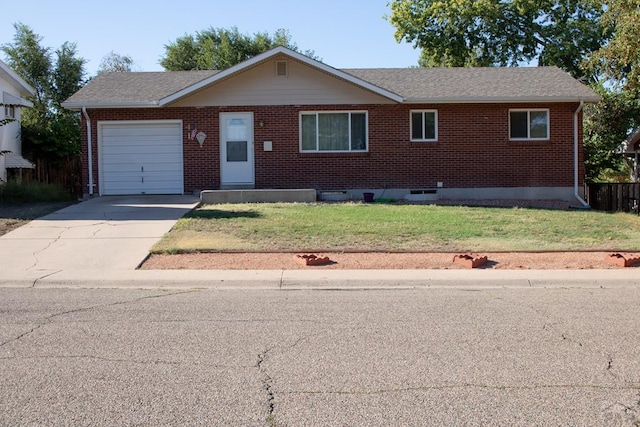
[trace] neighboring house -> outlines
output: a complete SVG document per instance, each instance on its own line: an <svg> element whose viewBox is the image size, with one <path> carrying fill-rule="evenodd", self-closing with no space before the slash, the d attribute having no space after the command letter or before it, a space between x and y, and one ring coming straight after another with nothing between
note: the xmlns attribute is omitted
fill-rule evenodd
<svg viewBox="0 0 640 427"><path fill-rule="evenodd" d="M35 94L35 90L21 78L3 62L0 59L0 105L0 119L12 119L14 120L0 127L0 152L6 152L0 158L0 181L6 182L10 176L12 171L19 171L26 168L34 168L33 164L22 157L22 150L20 129L21 107L32 107L33 103L23 98ZM20 176L16 172L16 176Z"/></svg>
<svg viewBox="0 0 640 427"><path fill-rule="evenodd" d="M633 182L638 182L639 174L639 164L640 142L640 129L638 129L630 135L624 142L625 154L626 156L631 157L633 162L632 167L632 176Z"/></svg>
<svg viewBox="0 0 640 427"><path fill-rule="evenodd" d="M444 68L366 69L338 70L280 46L223 71L116 73L100 75L63 103L64 107L83 112L82 142L84 155L83 185L88 194L113 195L117 194L188 193L200 190L245 188L268 189L291 189L312 188L319 192L346 191L356 199L369 190L390 197L436 192L438 198L569 199L581 193L584 174L582 140L582 106L600 99L590 89L555 67L525 68Z"/></svg>

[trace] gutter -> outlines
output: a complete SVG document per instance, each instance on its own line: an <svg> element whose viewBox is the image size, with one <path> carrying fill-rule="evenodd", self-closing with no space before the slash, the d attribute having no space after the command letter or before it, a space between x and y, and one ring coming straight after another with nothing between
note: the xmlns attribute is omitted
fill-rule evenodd
<svg viewBox="0 0 640 427"><path fill-rule="evenodd" d="M582 98L579 105L577 109L574 113L574 180L574 197L581 203L583 208L590 208L589 204L581 197L578 191L579 187L579 136L578 138L579 128L578 117L580 113L584 106L584 101Z"/></svg>
<svg viewBox="0 0 640 427"><path fill-rule="evenodd" d="M87 112L86 107L82 106L82 111L87 123L87 141L88 149L87 153L88 159L88 175L89 195L93 196L94 191L93 174L93 167L92 144L92 131L91 120Z"/></svg>

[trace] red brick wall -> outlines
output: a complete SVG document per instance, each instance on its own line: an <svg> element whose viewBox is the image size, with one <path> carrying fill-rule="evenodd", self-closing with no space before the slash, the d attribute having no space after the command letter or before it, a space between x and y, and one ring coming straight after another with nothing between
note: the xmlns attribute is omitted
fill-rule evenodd
<svg viewBox="0 0 640 427"><path fill-rule="evenodd" d="M554 104L452 104L430 105L276 106L134 109L110 109L88 110L92 123L95 192L98 190L97 122L107 120L144 120L183 119L184 192L196 189L218 189L220 184L219 141L219 112L254 112L256 188L314 188L320 190L363 188L433 188L439 180L448 188L497 187L573 187L573 114L578 106L577 102ZM299 112L316 110L368 111L369 151L365 153L299 153ZM549 108L550 140L541 142L509 141L509 108ZM410 142L410 113L411 109L438 109L438 142ZM203 148L188 139L187 129L192 123L208 135ZM266 140L273 141L273 151L265 152L261 143ZM86 127L83 123L83 148L86 154ZM83 172L86 189L88 171L85 158ZM584 172L582 147L580 147L581 178ZM257 126L261 120L265 127Z"/></svg>

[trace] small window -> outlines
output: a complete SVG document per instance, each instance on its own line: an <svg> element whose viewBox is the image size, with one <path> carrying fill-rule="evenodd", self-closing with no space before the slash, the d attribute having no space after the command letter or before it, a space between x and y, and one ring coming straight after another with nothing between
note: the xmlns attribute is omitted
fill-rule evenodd
<svg viewBox="0 0 640 427"><path fill-rule="evenodd" d="M5 105L4 108L4 117L8 119L14 119L15 117L15 109L13 105Z"/></svg>
<svg viewBox="0 0 640 427"><path fill-rule="evenodd" d="M300 120L300 149L304 152L360 152L367 151L367 112L302 112Z"/></svg>
<svg viewBox="0 0 640 427"><path fill-rule="evenodd" d="M549 140L549 110L545 109L537 110L509 110L510 139L515 140Z"/></svg>
<svg viewBox="0 0 640 427"><path fill-rule="evenodd" d="M417 142L424 141L437 141L437 110L423 110L421 111L411 111L411 141Z"/></svg>

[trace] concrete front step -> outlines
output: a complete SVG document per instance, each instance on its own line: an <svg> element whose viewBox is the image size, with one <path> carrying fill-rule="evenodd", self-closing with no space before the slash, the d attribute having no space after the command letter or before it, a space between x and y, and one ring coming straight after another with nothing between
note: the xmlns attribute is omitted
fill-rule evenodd
<svg viewBox="0 0 640 427"><path fill-rule="evenodd" d="M207 204L238 203L257 203L292 202L307 203L316 201L316 190L311 189L239 189L237 190L205 190L200 192L200 199L202 203Z"/></svg>

